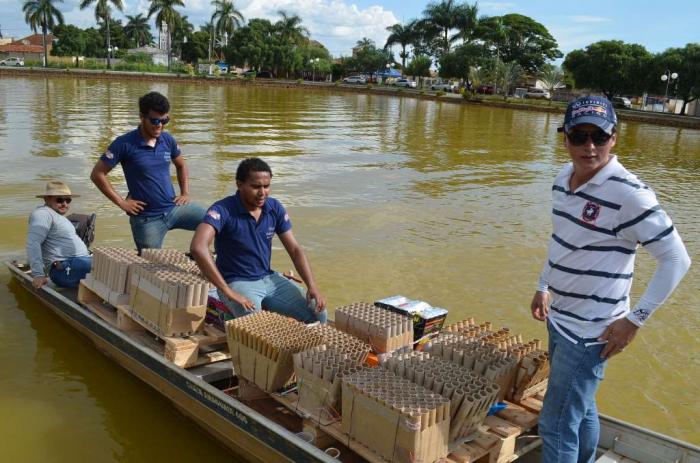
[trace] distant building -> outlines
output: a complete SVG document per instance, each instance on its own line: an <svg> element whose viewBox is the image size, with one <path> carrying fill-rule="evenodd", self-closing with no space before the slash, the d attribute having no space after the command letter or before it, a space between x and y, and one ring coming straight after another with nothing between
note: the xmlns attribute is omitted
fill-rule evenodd
<svg viewBox="0 0 700 463"><path fill-rule="evenodd" d="M167 65L167 51L163 49L149 46L146 46L127 50L127 54L131 54L142 53L148 54L152 58L153 64L162 65Z"/></svg>
<svg viewBox="0 0 700 463"><path fill-rule="evenodd" d="M20 57L27 61L42 61L44 51L42 43L42 34L34 34L18 40L14 40L9 43L4 44L0 44L0 58L13 57ZM57 39L51 34L47 34L47 50L50 55L53 43Z"/></svg>

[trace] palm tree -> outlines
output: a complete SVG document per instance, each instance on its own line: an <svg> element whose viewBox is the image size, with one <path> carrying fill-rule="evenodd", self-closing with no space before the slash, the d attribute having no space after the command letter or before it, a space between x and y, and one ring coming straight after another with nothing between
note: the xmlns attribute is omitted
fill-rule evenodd
<svg viewBox="0 0 700 463"><path fill-rule="evenodd" d="M299 16L294 14L290 15L281 9L278 13L282 18L275 24L275 27L278 32L281 39L286 42L297 44L304 38L308 37L310 34L307 28L301 25L303 20Z"/></svg>
<svg viewBox="0 0 700 463"><path fill-rule="evenodd" d="M80 9L84 9L94 3L95 3L95 17L97 22L102 21L106 24L106 43L108 52L107 55L107 68L111 67L110 55L111 45L110 31L111 11L110 2L118 11L123 11L123 4L122 0L81 0Z"/></svg>
<svg viewBox="0 0 700 463"><path fill-rule="evenodd" d="M357 49L364 49L372 47L375 47L375 43L372 39L365 37L363 37L363 38L357 41L355 47Z"/></svg>
<svg viewBox="0 0 700 463"><path fill-rule="evenodd" d="M458 12L455 25L459 32L455 36L461 38L465 44L469 44L476 38L479 22L487 18L478 18L478 4L470 5L466 3L458 6Z"/></svg>
<svg viewBox="0 0 700 463"><path fill-rule="evenodd" d="M497 58L494 64L493 74L498 85L503 89L504 95L504 100L507 100L511 87L517 83L523 72L521 66L515 62L509 62L505 63Z"/></svg>
<svg viewBox="0 0 700 463"><path fill-rule="evenodd" d="M478 23L476 35L483 40L488 47L495 49L495 54L497 58L501 57L500 49L506 44L508 36L508 28L504 23L502 17L492 17L488 18L481 18Z"/></svg>
<svg viewBox="0 0 700 463"><path fill-rule="evenodd" d="M134 41L137 47L150 43L153 39L148 22L148 19L141 14L133 16L127 15L128 22L124 28L124 32L128 38Z"/></svg>
<svg viewBox="0 0 700 463"><path fill-rule="evenodd" d="M538 77L546 89L550 94L549 104L551 104L551 97L553 96L556 89L561 87L564 83L564 74L561 68L557 66L551 65L545 65L541 71Z"/></svg>
<svg viewBox="0 0 700 463"><path fill-rule="evenodd" d="M408 53L406 50L407 46L415 40L417 20L413 20L405 25L398 23L388 27L386 29L390 34L384 47L386 49L395 44L399 44L401 47L401 51L399 54L402 60L402 69L404 69L406 60L408 57Z"/></svg>
<svg viewBox="0 0 700 463"><path fill-rule="evenodd" d="M214 7L215 11L212 15L211 20L215 27L216 34L224 36L224 43L228 44L228 42L233 35L236 28L240 28L244 20L242 13L236 9L233 0L212 0L211 3Z"/></svg>
<svg viewBox="0 0 700 463"><path fill-rule="evenodd" d="M53 4L53 0L26 0L23 6L23 11L25 14L25 21L35 33L41 27L42 35L42 43L44 51L43 62L43 66L46 67L48 62L47 33L48 29L52 29L55 25L64 23L63 15ZM64 0L55 0L61 2Z"/></svg>
<svg viewBox="0 0 700 463"><path fill-rule="evenodd" d="M200 30L207 33L209 37L208 46L208 61L211 62L212 49L214 44L215 29L214 22L210 21L200 26Z"/></svg>
<svg viewBox="0 0 700 463"><path fill-rule="evenodd" d="M158 30L162 33L164 24L167 28L167 55L168 71L171 67L171 35L180 14L175 9L176 6L184 6L183 0L151 0L151 4L147 16L149 18L155 14L155 22Z"/></svg>
<svg viewBox="0 0 700 463"><path fill-rule="evenodd" d="M430 31L440 38L442 53L448 53L453 42L459 38L459 35L450 36L450 31L458 27L460 16L462 16L462 5L457 4L454 0L442 0L438 3L434 2L429 3L423 13L426 18L421 21L423 30Z"/></svg>

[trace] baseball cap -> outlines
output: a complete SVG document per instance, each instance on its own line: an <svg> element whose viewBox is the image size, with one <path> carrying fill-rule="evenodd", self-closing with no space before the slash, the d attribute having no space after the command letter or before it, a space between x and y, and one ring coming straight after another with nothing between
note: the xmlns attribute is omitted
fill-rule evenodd
<svg viewBox="0 0 700 463"><path fill-rule="evenodd" d="M583 124L591 124L597 126L610 135L617 124L617 117L610 101L604 97L596 96L585 96L578 98L570 103L567 107L563 126L558 128L559 133L563 131L568 132L576 126Z"/></svg>

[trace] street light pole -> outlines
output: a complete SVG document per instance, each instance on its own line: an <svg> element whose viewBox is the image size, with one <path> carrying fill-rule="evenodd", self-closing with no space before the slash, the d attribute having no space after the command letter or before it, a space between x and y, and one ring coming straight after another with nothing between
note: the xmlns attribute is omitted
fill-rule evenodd
<svg viewBox="0 0 700 463"><path fill-rule="evenodd" d="M312 67L312 82L315 82L315 68L317 64L320 60L320 58L317 58L313 59L312 57L311 61Z"/></svg>
<svg viewBox="0 0 700 463"><path fill-rule="evenodd" d="M662 82L666 82L666 85L664 97L664 103L665 105L668 93L668 91L669 85L672 80L676 80L678 78L678 74L675 72L671 72L668 68L663 75L661 77ZM664 112L666 111L661 111Z"/></svg>

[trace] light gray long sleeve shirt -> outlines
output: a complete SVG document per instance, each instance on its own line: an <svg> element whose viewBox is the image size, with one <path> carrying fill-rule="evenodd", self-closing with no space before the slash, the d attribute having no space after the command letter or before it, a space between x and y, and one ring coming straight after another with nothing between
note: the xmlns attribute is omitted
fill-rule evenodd
<svg viewBox="0 0 700 463"><path fill-rule="evenodd" d="M36 208L29 217L29 230L26 245L26 253L31 269L31 277L48 276L48 270L53 262L75 257L90 256L87 247L77 234L74 226L68 219L44 204Z"/></svg>

